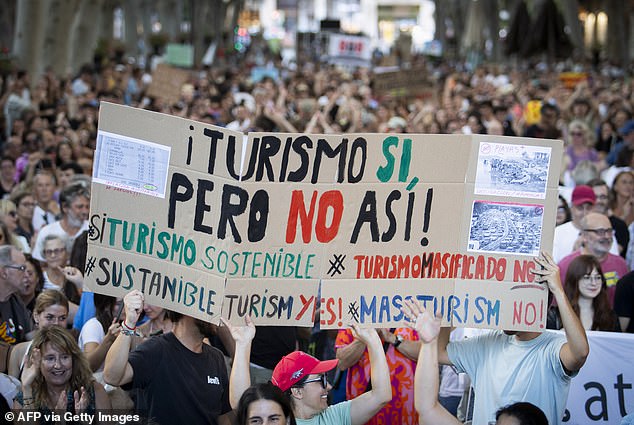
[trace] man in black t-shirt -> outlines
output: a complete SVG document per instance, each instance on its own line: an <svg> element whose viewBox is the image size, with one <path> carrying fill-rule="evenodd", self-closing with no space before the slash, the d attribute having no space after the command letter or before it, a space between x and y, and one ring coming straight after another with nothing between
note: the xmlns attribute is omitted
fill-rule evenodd
<svg viewBox="0 0 634 425"><path fill-rule="evenodd" d="M0 247L0 340L4 341L10 344L15 344L24 341L27 333L31 331L31 321L29 312L17 294L25 285L25 279L26 261L24 255L14 247L9 245L4 245Z"/></svg>
<svg viewBox="0 0 634 425"><path fill-rule="evenodd" d="M139 315L143 308L143 294L137 289L125 295L124 302L126 316L119 334L107 354L105 362L104 379L111 385L143 389L148 412L138 412L160 424L183 424L194 425L230 423L227 415L237 403L235 396L230 400L229 383L223 355L219 350L203 342L204 335L209 333L210 324L194 318L176 313L171 315L175 324L172 332L152 338L130 352L131 337L134 333ZM244 370L246 379L233 379L235 394L240 394L249 387L248 374ZM236 343L236 355L244 356L242 352L247 350L246 359L250 350L250 339L247 346Z"/></svg>

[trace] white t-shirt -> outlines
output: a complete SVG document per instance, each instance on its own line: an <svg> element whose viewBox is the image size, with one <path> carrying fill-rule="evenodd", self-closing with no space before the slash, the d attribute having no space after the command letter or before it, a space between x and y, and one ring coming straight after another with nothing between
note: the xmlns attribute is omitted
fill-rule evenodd
<svg viewBox="0 0 634 425"><path fill-rule="evenodd" d="M81 330L78 340L78 345L83 352L85 344L92 342L99 344L102 342L105 337L105 333L101 324L97 319L93 317L85 323ZM103 363L96 372L99 372L103 371Z"/></svg>

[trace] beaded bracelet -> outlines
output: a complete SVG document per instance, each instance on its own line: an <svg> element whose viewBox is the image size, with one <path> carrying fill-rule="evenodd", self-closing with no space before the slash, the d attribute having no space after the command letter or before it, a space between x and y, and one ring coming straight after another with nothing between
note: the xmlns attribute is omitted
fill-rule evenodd
<svg viewBox="0 0 634 425"><path fill-rule="evenodd" d="M135 330L137 329L130 329L125 326L126 327L122 327L121 332L120 330L121 334L122 334L126 336L142 336Z"/></svg>
<svg viewBox="0 0 634 425"><path fill-rule="evenodd" d="M127 325L125 321L125 319L122 323L122 328L126 329L130 331L135 331L136 329L136 325L133 327L132 328Z"/></svg>

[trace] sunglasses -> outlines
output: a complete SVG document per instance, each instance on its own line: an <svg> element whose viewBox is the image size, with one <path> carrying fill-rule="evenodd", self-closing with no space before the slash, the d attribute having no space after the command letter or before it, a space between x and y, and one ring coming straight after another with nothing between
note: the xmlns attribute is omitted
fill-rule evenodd
<svg viewBox="0 0 634 425"><path fill-rule="evenodd" d="M311 380L306 380L304 383L304 385L309 383L316 382L320 382L323 389L326 389L328 385L327 375L326 374L322 374L319 378L309 379Z"/></svg>

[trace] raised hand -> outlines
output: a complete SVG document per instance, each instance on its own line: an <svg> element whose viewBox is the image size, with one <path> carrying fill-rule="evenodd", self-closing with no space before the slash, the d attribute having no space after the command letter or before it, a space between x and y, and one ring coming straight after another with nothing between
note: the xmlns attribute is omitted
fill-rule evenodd
<svg viewBox="0 0 634 425"><path fill-rule="evenodd" d="M354 323L355 324L351 324L352 332L354 337L365 344L365 345L369 345L372 340L378 341L380 344L380 338L377 332L374 328L361 328L358 324Z"/></svg>
<svg viewBox="0 0 634 425"><path fill-rule="evenodd" d="M230 332L232 337L236 343L248 343L252 341L255 336L256 328L249 315L245 316L245 326L234 326L224 318L220 317L223 324Z"/></svg>
<svg viewBox="0 0 634 425"><path fill-rule="evenodd" d="M57 267L64 275L65 279L69 281L79 288L83 287L83 282L84 278L80 270L75 267L71 266L67 266L63 267Z"/></svg>
<svg viewBox="0 0 634 425"><path fill-rule="evenodd" d="M535 258L535 262L539 267L534 269L531 271L535 276L535 281L539 283L546 283L550 291L554 293L558 291L563 291L563 287L561 281L559 268L550 254L546 252L542 252L539 257Z"/></svg>
<svg viewBox="0 0 634 425"><path fill-rule="evenodd" d="M115 340L121 329L121 325L118 323L116 318L115 318L109 328L105 335L104 340L104 341L108 342L112 342Z"/></svg>
<svg viewBox="0 0 634 425"><path fill-rule="evenodd" d="M404 301L403 312L408 319L407 326L417 331L419 337L423 342L428 343L437 338L440 332L442 317L439 313L434 317L431 313L425 310L418 301L409 298Z"/></svg>
<svg viewBox="0 0 634 425"><path fill-rule="evenodd" d="M135 328L140 315L143 308L144 298L143 294L138 290L133 290L125 295L124 300L124 305L126 316L125 320L125 324L128 328L133 329Z"/></svg>
<svg viewBox="0 0 634 425"><path fill-rule="evenodd" d="M41 372L40 368L41 366L41 353L40 349L34 348L31 352L27 357L26 363L22 373L21 378L23 388L31 386L37 376L39 376Z"/></svg>

